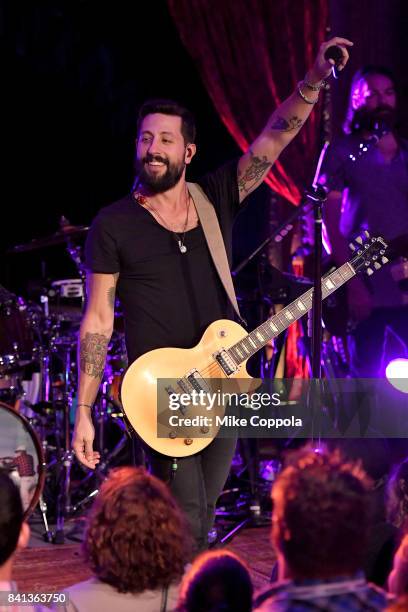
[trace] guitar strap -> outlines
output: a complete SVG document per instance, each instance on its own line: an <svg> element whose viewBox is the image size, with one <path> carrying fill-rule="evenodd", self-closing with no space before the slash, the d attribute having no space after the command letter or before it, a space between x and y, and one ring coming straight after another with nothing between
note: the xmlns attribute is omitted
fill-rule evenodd
<svg viewBox="0 0 408 612"><path fill-rule="evenodd" d="M227 256L224 241L214 207L201 187L196 183L187 182L189 193L193 199L209 250L211 256L220 279L231 304L240 321L246 324L240 313Z"/></svg>

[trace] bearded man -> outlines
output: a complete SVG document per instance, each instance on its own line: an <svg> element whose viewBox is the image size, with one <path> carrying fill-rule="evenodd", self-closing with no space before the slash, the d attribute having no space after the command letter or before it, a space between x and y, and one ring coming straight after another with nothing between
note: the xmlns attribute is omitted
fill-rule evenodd
<svg viewBox="0 0 408 612"><path fill-rule="evenodd" d="M91 408L96 396L104 368L106 354L113 327L115 292L119 297L123 308L129 364L150 350L165 347L190 348L197 344L208 325L217 319L232 319L234 315L211 256L186 179L186 168L192 161L196 152L194 119L189 111L173 101L158 100L145 103L140 110L137 129L136 176L133 193L101 211L92 224L86 247L86 263L89 271L87 308L81 325L79 345L79 398L73 444L77 458L87 467L94 468L100 457L93 449L94 430L91 418ZM262 181L282 151L300 130L318 99L325 78L329 76L334 61L323 57L327 48L336 44L342 51L341 69L347 64L350 41L336 37L321 45L314 64L293 94L274 111L264 129L245 154L197 181L214 207L230 263L232 224L245 199ZM215 504L227 477L235 445L235 440L217 438L200 453L179 459L177 472L169 485L188 517L199 548L205 548L214 517ZM169 482L173 459L148 450L148 461L155 475Z"/></svg>
<svg viewBox="0 0 408 612"><path fill-rule="evenodd" d="M335 263L342 262L349 257L348 242L367 229L371 235L382 235L388 242L408 236L408 142L399 135L396 118L397 98L394 78L388 69L378 66L368 66L355 74L352 81L349 104L344 127L345 135L334 141L329 148L323 167L320 181L330 191L324 208L326 225ZM396 263L380 269L373 279L356 277L347 286L349 313L352 331L349 340L352 374L357 377L382 377L390 356L404 356L408 348L408 295L399 279L403 264ZM394 355L387 352L391 347L400 353Z"/></svg>

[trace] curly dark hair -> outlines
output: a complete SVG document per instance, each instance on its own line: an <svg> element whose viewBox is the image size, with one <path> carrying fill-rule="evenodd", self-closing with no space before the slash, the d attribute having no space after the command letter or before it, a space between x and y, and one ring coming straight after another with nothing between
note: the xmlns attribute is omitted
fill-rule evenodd
<svg viewBox="0 0 408 612"><path fill-rule="evenodd" d="M324 452L302 451L278 477L272 491L272 497L274 504L272 534L273 540L283 554L295 578L327 578L343 574L351 574L362 568L370 521L369 480L358 462L345 462L339 450L332 453Z"/></svg>
<svg viewBox="0 0 408 612"><path fill-rule="evenodd" d="M387 489L387 516L389 521L399 528L402 528L405 533L408 529L408 459L403 461L403 462L396 466L391 475Z"/></svg>
<svg viewBox="0 0 408 612"><path fill-rule="evenodd" d="M253 588L248 568L238 556L227 550L217 550L201 554L194 562L182 581L177 612L250 612L252 608L252 602Z"/></svg>
<svg viewBox="0 0 408 612"><path fill-rule="evenodd" d="M140 593L146 590L154 590L159 589L179 580L183 574L185 564L190 557L191 539L185 518L165 484L141 468L123 467L111 471L107 480L103 483L90 513L86 535L83 546L85 557L97 577L102 581L110 584L120 592Z"/></svg>

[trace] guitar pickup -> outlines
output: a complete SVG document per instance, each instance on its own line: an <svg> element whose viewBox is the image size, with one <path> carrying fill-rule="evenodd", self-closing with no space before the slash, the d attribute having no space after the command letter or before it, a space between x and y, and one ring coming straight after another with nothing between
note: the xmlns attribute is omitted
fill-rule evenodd
<svg viewBox="0 0 408 612"><path fill-rule="evenodd" d="M177 385L179 386L183 393L190 394L194 389L189 380L187 376L177 380Z"/></svg>
<svg viewBox="0 0 408 612"><path fill-rule="evenodd" d="M239 369L233 359L225 349L224 349L214 355L217 362L227 377L233 374Z"/></svg>
<svg viewBox="0 0 408 612"><path fill-rule="evenodd" d="M169 397L173 395L173 396L177 396L178 394L171 385L165 387L165 390L169 396ZM183 415L186 413L186 407L180 405L178 409Z"/></svg>
<svg viewBox="0 0 408 612"><path fill-rule="evenodd" d="M199 393L201 391L208 392L209 390L208 385L206 385L205 381L200 374L198 370L195 369L188 373L186 377L193 389Z"/></svg>

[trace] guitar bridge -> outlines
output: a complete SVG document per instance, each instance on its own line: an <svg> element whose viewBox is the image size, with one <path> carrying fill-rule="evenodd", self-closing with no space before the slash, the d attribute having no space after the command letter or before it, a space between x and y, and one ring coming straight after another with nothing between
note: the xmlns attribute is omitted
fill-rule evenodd
<svg viewBox="0 0 408 612"><path fill-rule="evenodd" d="M219 352L213 355L218 364L226 376L230 376L238 371L238 367L230 355L227 350L224 349Z"/></svg>

